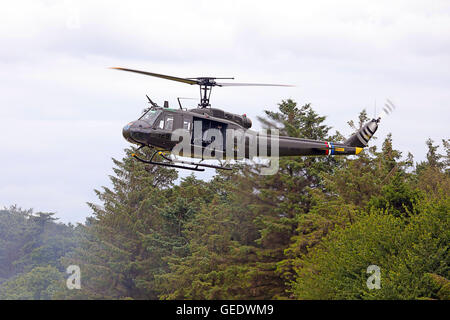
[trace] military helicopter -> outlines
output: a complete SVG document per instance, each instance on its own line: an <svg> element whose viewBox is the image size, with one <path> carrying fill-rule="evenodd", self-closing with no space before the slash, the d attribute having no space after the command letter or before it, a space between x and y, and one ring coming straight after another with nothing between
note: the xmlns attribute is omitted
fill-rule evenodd
<svg viewBox="0 0 450 320"><path fill-rule="evenodd" d="M381 117L375 118L367 123L346 141L342 143L272 135L266 136L251 131L252 122L245 114L239 115L216 108L211 108L210 99L212 87L243 86L275 86L292 87L292 85L255 83L232 83L215 81L226 79L233 80L234 78L200 77L192 78L181 78L168 75L117 67L112 69L126 71L199 86L200 90L200 101L197 108L189 109L183 108L179 97L178 100L179 108L171 108L166 100L163 106L159 106L146 95L150 105L138 119L127 124L123 129L123 135L126 140L139 146L138 150L145 147L149 147L155 150L149 159L143 159L133 152L132 156L137 160L149 164L199 171L203 171L207 168L226 170L232 169L228 164L229 160L250 159L254 157L297 156L357 155L367 146L370 139L377 130ZM206 159L214 159L219 160L220 166L201 162ZM395 108L390 100L383 111L387 114ZM201 159L199 162L178 160L178 156ZM156 155L160 156L162 160L155 160ZM183 147L180 153L179 146L183 143Z"/></svg>

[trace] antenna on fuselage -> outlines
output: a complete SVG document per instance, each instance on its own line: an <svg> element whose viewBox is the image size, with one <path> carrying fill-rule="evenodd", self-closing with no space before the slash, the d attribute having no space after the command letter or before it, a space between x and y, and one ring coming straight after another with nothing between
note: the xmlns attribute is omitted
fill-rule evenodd
<svg viewBox="0 0 450 320"><path fill-rule="evenodd" d="M179 97L177 98L180 109L181 110L183 110L182 105L180 99L195 100L197 99L193 98L183 97Z"/></svg>
<svg viewBox="0 0 450 320"><path fill-rule="evenodd" d="M149 103L153 106L156 107L158 107L156 103L151 100L147 94L146 96L147 98Z"/></svg>

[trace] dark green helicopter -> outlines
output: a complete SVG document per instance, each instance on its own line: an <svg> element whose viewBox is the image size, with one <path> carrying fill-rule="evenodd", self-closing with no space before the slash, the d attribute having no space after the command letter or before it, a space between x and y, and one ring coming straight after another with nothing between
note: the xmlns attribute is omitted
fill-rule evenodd
<svg viewBox="0 0 450 320"><path fill-rule="evenodd" d="M127 124L123 129L123 136L127 141L139 145L139 149L152 146L155 150L150 159L143 159L135 154L131 155L138 160L145 163L192 170L197 171L204 171L203 167L231 170L229 166L225 165L222 161L248 159L255 157L311 156L342 155L355 155L360 153L367 144L376 131L381 118L373 119L367 123L344 143L306 139L275 135L271 132L268 136L251 131L252 122L245 114L241 115L231 113L215 108L211 108L210 99L212 87L239 86L280 86L291 87L291 85L247 83L231 83L215 82L219 79L235 79L210 77L182 78L160 74L123 68L112 68L200 86L200 102L197 108L188 110L183 108L178 97L179 108L170 108L166 100L163 106L159 106L147 96L148 101L152 106L145 110L140 118ZM201 159L200 162L184 161L174 158L174 155ZM388 99L388 103L384 109L385 114L390 113L395 107ZM201 162L205 159L215 159L220 161L220 166ZM154 160L157 153L162 157L161 161Z"/></svg>

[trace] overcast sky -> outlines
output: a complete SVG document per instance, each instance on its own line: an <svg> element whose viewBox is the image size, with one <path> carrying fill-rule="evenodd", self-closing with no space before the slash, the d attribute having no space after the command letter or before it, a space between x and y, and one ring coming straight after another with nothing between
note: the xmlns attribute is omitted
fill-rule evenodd
<svg viewBox="0 0 450 320"><path fill-rule="evenodd" d="M37 211L53 211L64 222L82 222L91 213L85 202L98 202L92 190L108 184L112 165L111 157L120 158L128 144L121 136L122 126L137 117L146 105L145 93L161 104L166 99L174 106L177 97L198 97L197 87L109 69L110 65L133 68L184 77L207 76L234 76L238 82L294 83L295 88L216 88L212 96L212 105L232 112L248 114L254 121L266 109L275 110L281 99L292 98L301 104L310 102L318 113L327 116L327 124L347 135L351 133L345 121L354 119L364 107L373 116L375 101L379 112L386 97L395 103L397 110L380 124L378 143L392 131L395 147L405 152L411 151L417 161L424 160L426 152L425 140L430 137L437 142L449 137L450 65L450 1L210 1L19 1L2 2L0 13L0 180L0 207L14 204Z"/></svg>

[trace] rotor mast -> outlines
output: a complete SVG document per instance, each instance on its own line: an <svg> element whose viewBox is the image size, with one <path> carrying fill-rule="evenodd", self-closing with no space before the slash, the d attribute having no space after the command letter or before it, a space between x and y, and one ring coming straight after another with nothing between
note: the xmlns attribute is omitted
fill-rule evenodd
<svg viewBox="0 0 450 320"><path fill-rule="evenodd" d="M202 108L206 108L211 106L209 102L212 90L212 86L202 85L200 85L200 103L197 105Z"/></svg>
<svg viewBox="0 0 450 320"><path fill-rule="evenodd" d="M198 81L198 83L197 83L200 87L200 103L197 105L201 108L206 108L211 106L210 102L210 98L212 90L212 87L217 86L221 86L214 80L217 79L229 79L233 80L234 78L231 77L227 78L204 77L198 77L196 78L186 78L189 79L193 79Z"/></svg>

